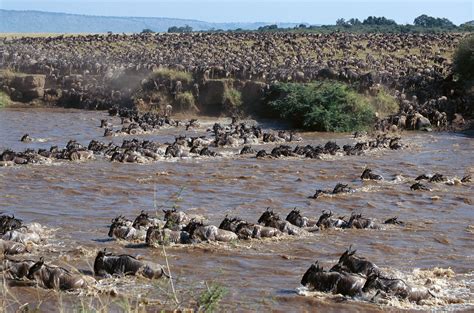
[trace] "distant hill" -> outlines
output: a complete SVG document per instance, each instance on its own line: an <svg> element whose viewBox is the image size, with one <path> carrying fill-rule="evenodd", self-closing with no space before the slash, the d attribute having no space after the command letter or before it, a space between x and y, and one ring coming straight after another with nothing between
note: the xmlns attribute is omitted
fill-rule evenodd
<svg viewBox="0 0 474 313"><path fill-rule="evenodd" d="M220 29L227 30L240 28L251 30L263 26L271 24L262 22L254 23L213 23L195 20L169 18L127 17L96 16L72 14L35 11L24 11L6 10L0 9L0 32L7 33L104 33L111 31L115 33L124 33L140 32L144 29L150 29L156 32L166 32L170 26L182 26L189 25L195 30L201 31L215 29ZM280 27L292 27L300 23L276 23Z"/></svg>

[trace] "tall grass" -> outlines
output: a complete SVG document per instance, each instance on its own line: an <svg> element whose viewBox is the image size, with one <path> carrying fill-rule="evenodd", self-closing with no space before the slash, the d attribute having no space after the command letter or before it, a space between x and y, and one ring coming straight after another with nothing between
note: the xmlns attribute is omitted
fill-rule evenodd
<svg viewBox="0 0 474 313"><path fill-rule="evenodd" d="M152 78L160 79L165 80L180 81L183 83L191 83L193 79L192 74L188 72L178 71L173 69L165 68L160 68L152 73Z"/></svg>
<svg viewBox="0 0 474 313"><path fill-rule="evenodd" d="M10 98L6 93L2 92L0 92L0 108L8 106L11 102Z"/></svg>

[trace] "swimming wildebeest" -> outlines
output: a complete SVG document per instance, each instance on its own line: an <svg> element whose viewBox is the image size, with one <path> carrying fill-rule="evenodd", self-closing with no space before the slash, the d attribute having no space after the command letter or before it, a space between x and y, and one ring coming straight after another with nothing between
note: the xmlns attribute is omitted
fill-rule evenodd
<svg viewBox="0 0 474 313"><path fill-rule="evenodd" d="M188 232L179 230L177 231L166 228L160 228L160 226L150 226L147 231L146 237L145 241L147 245L152 245L156 244L163 245L167 245L171 243L178 244L188 244L193 243Z"/></svg>
<svg viewBox="0 0 474 313"><path fill-rule="evenodd" d="M13 255L27 253L31 252L31 248L29 244L23 244L23 243L0 239L0 254L7 255Z"/></svg>
<svg viewBox="0 0 474 313"><path fill-rule="evenodd" d="M428 187L418 182L414 184L409 188L412 190L416 190L431 191Z"/></svg>
<svg viewBox="0 0 474 313"><path fill-rule="evenodd" d="M251 223L238 218L230 218L226 216L219 226L220 229L228 230L236 233L239 239L248 239L253 238L257 239L273 237L282 235L281 231L273 227L268 227Z"/></svg>
<svg viewBox="0 0 474 313"><path fill-rule="evenodd" d="M344 217L334 218L332 218L333 214L332 211L327 211L323 210L322 214L316 224L319 228L346 228L348 224L348 222L344 220Z"/></svg>
<svg viewBox="0 0 474 313"><path fill-rule="evenodd" d="M137 229L132 226L133 223L122 216L119 216L112 220L112 223L109 229L108 236L120 239L129 240L133 240L144 239L146 235L146 231Z"/></svg>
<svg viewBox="0 0 474 313"><path fill-rule="evenodd" d="M306 231L292 224L287 221L281 220L279 216L271 210L267 209L261 216L258 220L258 223L266 226L267 227L273 227L279 230L284 233L291 235L300 235Z"/></svg>
<svg viewBox="0 0 474 313"><path fill-rule="evenodd" d="M7 215L1 215L0 218L0 235L4 234L8 231L15 230L21 228L23 224L21 219L17 219L13 214L11 217Z"/></svg>
<svg viewBox="0 0 474 313"><path fill-rule="evenodd" d="M98 252L94 262L94 274L97 276L124 275L135 275L140 274L147 278L153 279L154 278L160 278L163 276L168 277L161 266L149 264L136 259L135 257L128 255L115 255L111 253L107 253L105 249Z"/></svg>
<svg viewBox="0 0 474 313"><path fill-rule="evenodd" d="M383 277L380 273L376 272L370 272L364 285L362 289L364 293L373 290L377 290L377 294L372 298L376 298L380 294L385 295L394 296L401 299L406 299L410 301L418 303L422 300L430 298L435 296L428 290L415 290L404 281L402 279Z"/></svg>
<svg viewBox="0 0 474 313"><path fill-rule="evenodd" d="M59 290L70 290L82 288L87 286L86 282L83 277L79 275L75 275L66 269L60 267L45 265L42 256L39 261L32 265L29 269L27 276L28 279L36 281L43 288Z"/></svg>
<svg viewBox="0 0 474 313"><path fill-rule="evenodd" d="M295 208L287 215L286 220L292 224L301 228L310 228L312 229L308 231L314 230L318 230L317 221L306 217L301 215L301 212Z"/></svg>
<svg viewBox="0 0 474 313"><path fill-rule="evenodd" d="M220 229L216 226L212 225L205 225L201 222L196 220L192 220L181 230L188 232L192 239L207 241L218 241L227 242L238 239L238 236L234 232L222 229Z"/></svg>
<svg viewBox="0 0 474 313"><path fill-rule="evenodd" d="M144 227L142 228L147 228L151 226L156 226L162 224L159 219L149 217L149 214L142 210L140 214L136 217L132 225L135 228L139 228Z"/></svg>
<svg viewBox="0 0 474 313"><path fill-rule="evenodd" d="M312 288L315 290L325 292L330 292L336 294L353 297L362 295L362 288L364 285L365 279L360 276L344 272L328 272L323 270L319 265L317 260L305 273L302 278L301 283L304 286Z"/></svg>
<svg viewBox="0 0 474 313"><path fill-rule="evenodd" d="M363 217L362 214L360 214L352 213L350 218L346 226L344 227L348 228L365 229L369 228L372 229L377 229L381 227L375 223L374 220L367 218Z"/></svg>
<svg viewBox="0 0 474 313"><path fill-rule="evenodd" d="M186 213L181 211L177 211L176 208L172 208L174 209L167 210L163 209L164 215L164 220L175 225L181 226L182 225L184 226L188 224L191 220L191 219Z"/></svg>
<svg viewBox="0 0 474 313"><path fill-rule="evenodd" d="M349 247L341 256L337 264L332 267L330 271L345 272L357 274L361 274L366 276L370 273L381 273L380 269L373 263L357 256L355 256L356 251Z"/></svg>
<svg viewBox="0 0 474 313"><path fill-rule="evenodd" d="M3 261L1 271L6 274L8 278L15 279L19 279L26 278L28 274L30 267L33 266L36 262L32 260L14 260L6 258Z"/></svg>
<svg viewBox="0 0 474 313"><path fill-rule="evenodd" d="M383 179L382 176L372 173L372 170L370 168L366 168L363 172L361 176L361 179L364 180L381 180Z"/></svg>

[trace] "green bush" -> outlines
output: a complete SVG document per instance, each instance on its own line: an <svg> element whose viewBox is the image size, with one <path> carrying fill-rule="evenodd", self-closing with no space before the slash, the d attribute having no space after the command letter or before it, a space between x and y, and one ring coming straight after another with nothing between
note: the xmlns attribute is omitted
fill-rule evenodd
<svg viewBox="0 0 474 313"><path fill-rule="evenodd" d="M181 93L176 96L176 102L178 105L178 109L181 111L197 110L195 102L195 98L191 92L183 92L185 93Z"/></svg>
<svg viewBox="0 0 474 313"><path fill-rule="evenodd" d="M465 80L474 80L474 35L472 34L463 40L462 40L455 52L454 57L454 72L458 75L460 79Z"/></svg>
<svg viewBox="0 0 474 313"><path fill-rule="evenodd" d="M230 108L237 108L241 106L242 102L242 97L241 92L233 88L230 88L225 90L223 97L223 103Z"/></svg>
<svg viewBox="0 0 474 313"><path fill-rule="evenodd" d="M269 108L273 114L292 123L294 127L301 128L308 130L345 132L364 129L370 127L374 121L375 117L374 110L369 100L345 84L337 82L325 81L327 82L305 84L289 83L280 83L272 86L267 96L267 101Z"/></svg>
<svg viewBox="0 0 474 313"><path fill-rule="evenodd" d="M5 93L4 92L0 92L0 108L3 107L7 106L9 105L11 101L9 96Z"/></svg>
<svg viewBox="0 0 474 313"><path fill-rule="evenodd" d="M193 79L191 73L187 72L180 71L167 68L161 68L153 72L152 76L155 78L163 80L180 81L183 83L188 83L192 82Z"/></svg>

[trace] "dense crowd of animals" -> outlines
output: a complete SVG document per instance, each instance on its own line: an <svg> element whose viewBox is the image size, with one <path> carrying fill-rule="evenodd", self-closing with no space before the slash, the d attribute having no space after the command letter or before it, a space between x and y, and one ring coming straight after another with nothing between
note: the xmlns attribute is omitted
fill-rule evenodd
<svg viewBox="0 0 474 313"><path fill-rule="evenodd" d="M356 255L356 250L352 250L351 247L340 256L338 263L328 271L321 266L317 260L304 274L301 281L302 285L316 291L336 294L368 300L374 302L379 297L387 298L393 297L418 303L423 300L436 297L431 291L425 288L417 286L411 286L401 279L391 277L382 271L378 266L362 257Z"/></svg>
<svg viewBox="0 0 474 313"><path fill-rule="evenodd" d="M191 216L182 211L178 211L175 209L163 210L164 214L163 218L153 217L143 211L133 220L128 219L121 215L113 219L107 236L127 241L144 242L148 245L189 244L204 242L230 242L236 240L262 239L287 235L292 236L300 236L330 228L348 229L352 228L361 229L381 229L389 224L396 225L405 225L395 217L388 219L381 224L374 219L364 217L360 214L353 213L347 221L344 217L332 218L332 212L323 211L319 219L303 216L298 208L293 209L284 220L276 213L268 208L261 215L256 224L237 217L226 216L218 227L207 223L205 218L201 216Z"/></svg>
<svg viewBox="0 0 474 313"><path fill-rule="evenodd" d="M19 280L48 289L63 290L73 290L83 288L96 283L95 278L83 275L76 271L48 263L47 264L42 256L37 261L19 257L33 253L33 248L40 253L44 247L45 239L43 235L44 231L43 227L37 223L24 224L22 220L18 219L13 216L4 215L0 215L0 245L3 258L0 270L4 275L5 278L12 280ZM129 255L115 255L104 250L98 252L94 264L94 273L96 277L109 277L113 275L140 275L147 278L154 279L168 276L164 271L162 267L154 263L138 260L134 257Z"/></svg>
<svg viewBox="0 0 474 313"><path fill-rule="evenodd" d="M56 160L85 161L101 157L114 162L129 163L144 163L172 158L203 157L224 157L218 148L236 148L242 146L241 150L232 152L233 155L255 155L256 159L290 157L321 158L325 155L358 155L378 149L384 149L397 150L403 147L400 137L381 134L364 140L359 138L355 145L346 144L341 148L335 141L329 141L323 145L309 145L291 147L288 143L303 141L300 136L292 131L265 131L259 126L236 122L229 125L224 125L216 123L207 131L209 135L199 136L192 136L180 135L171 143L160 143L148 140L128 139L123 139L122 144L117 144L113 142L105 143L98 140L91 140L87 146L81 144L74 140L70 140L63 149L53 145L48 149L43 148L35 149L28 148L21 152L13 151L9 149L0 152L0 166L35 164L48 164ZM256 150L250 145L261 145L264 144L280 144L268 152L264 149ZM132 110L127 110L123 118L144 120L143 116L137 114L135 118ZM20 140L26 144L32 141L30 134L25 134ZM144 114L151 119L158 119L160 115ZM198 120L191 120L186 125L196 124ZM102 120L101 125L108 124L106 120ZM230 156L228 150L225 155Z"/></svg>
<svg viewBox="0 0 474 313"><path fill-rule="evenodd" d="M469 104L469 100L460 94L453 83L451 54L464 35L455 33L412 34L368 33L364 34L342 33L323 34L303 33L218 33L105 35L63 36L40 38L25 37L10 39L5 38L0 44L0 68L9 69L15 72L46 74L46 96L66 105L80 103L81 107L107 109L119 103L133 104L131 98L141 80L160 68L167 68L190 73L196 86L192 88L195 98L199 93L199 89L207 80L224 78L259 81L269 84L276 82L306 82L324 79L335 79L354 84L362 91L375 94L384 86L394 91L401 104L401 113L381 121L379 125L381 129L393 124L410 129L427 117L435 127L444 127L457 111L463 111ZM183 90L184 82L178 80L161 85L157 84L154 89L167 88L175 96ZM10 95L16 92L8 86L0 86ZM122 83L129 80L137 83Z"/></svg>

